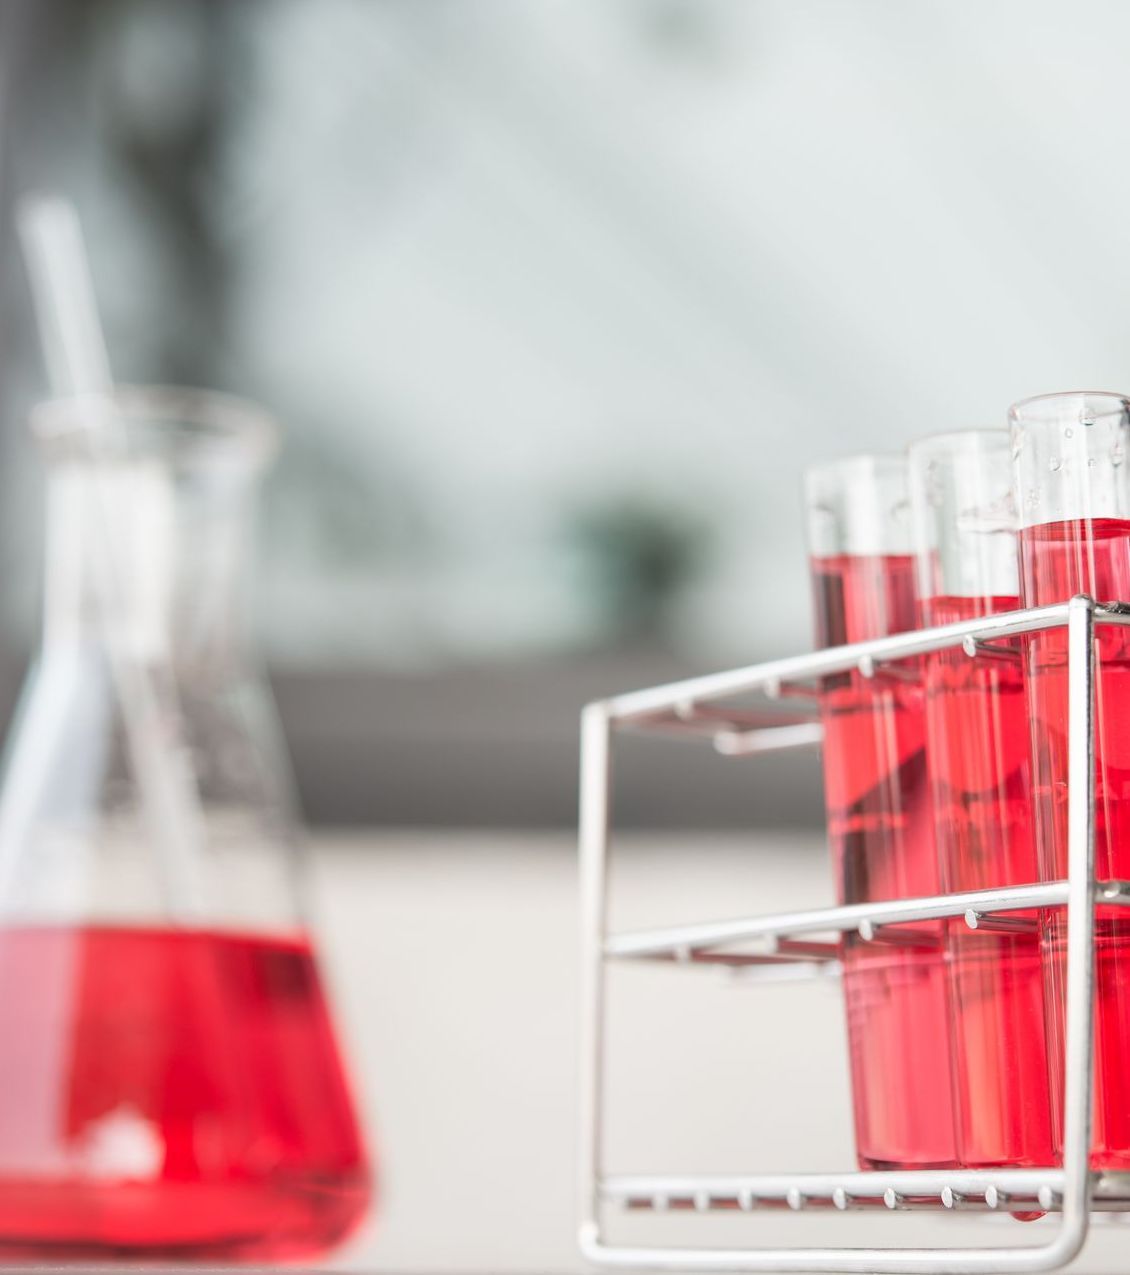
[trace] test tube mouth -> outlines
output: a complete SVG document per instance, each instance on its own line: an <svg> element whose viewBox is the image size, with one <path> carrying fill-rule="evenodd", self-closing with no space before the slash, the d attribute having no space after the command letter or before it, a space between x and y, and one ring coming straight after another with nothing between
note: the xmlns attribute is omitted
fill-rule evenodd
<svg viewBox="0 0 1130 1275"><path fill-rule="evenodd" d="M860 453L819 463L807 468L804 475L806 491L811 492L837 485L846 487L878 478L896 478L905 471L906 457L900 452L877 452L873 453Z"/></svg>
<svg viewBox="0 0 1130 1275"><path fill-rule="evenodd" d="M1009 430L1001 427L984 427L929 435L916 440L907 447L912 503L921 509L938 505L941 501L940 476L947 473L970 494L976 492L979 499L983 502L993 485L994 466L1007 465L1011 458L1011 443ZM1011 501L1011 490L1006 483L1007 493Z"/></svg>
<svg viewBox="0 0 1130 1275"><path fill-rule="evenodd" d="M908 464L903 452L858 453L810 467L804 474L804 484L808 546L812 556L898 554L909 553L912 547L909 525Z"/></svg>
<svg viewBox="0 0 1130 1275"><path fill-rule="evenodd" d="M115 426L123 430L130 456L159 459L181 469L205 468L215 464L232 465L254 471L267 466L279 448L279 427L270 414L251 401L216 391L172 386L118 386L111 397ZM79 396L46 400L31 409L31 432L50 455L65 456L72 450L76 457L87 455L85 436L91 427L91 402ZM100 409L105 406L105 399L96 395Z"/></svg>
<svg viewBox="0 0 1130 1275"><path fill-rule="evenodd" d="M1026 398L1012 405L1008 415L1010 424L1031 426L1058 425L1068 421L1086 426L1103 421L1130 416L1130 400L1122 393L1110 391L1079 390L1058 392Z"/></svg>
<svg viewBox="0 0 1130 1275"><path fill-rule="evenodd" d="M949 431L928 435L916 440L908 446L907 454L912 463L916 456L929 456L946 453L991 451L1008 446L1008 431L1002 427L983 426L963 430Z"/></svg>

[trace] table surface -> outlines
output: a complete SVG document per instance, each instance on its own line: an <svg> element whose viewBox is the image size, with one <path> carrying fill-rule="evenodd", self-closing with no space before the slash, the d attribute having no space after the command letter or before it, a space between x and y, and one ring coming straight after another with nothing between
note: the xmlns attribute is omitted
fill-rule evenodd
<svg viewBox="0 0 1130 1275"><path fill-rule="evenodd" d="M576 858L571 836L545 833L465 834L380 833L321 838L316 842L316 899L329 968L383 1167L382 1201L374 1220L338 1258L340 1266L407 1271L577 1271L585 1269L574 1248L576 1111L577 929ZM760 1171L833 1169L853 1164L841 989L834 983L745 987L712 971L630 967L611 986L608 1158L612 1170ZM613 875L613 927L629 928L830 904L831 886L823 840L815 834L680 835L634 836L618 840ZM614 1219L617 1238L676 1243L809 1243L820 1234L833 1244L1035 1243L1051 1220L1024 1228L1011 1219L912 1213L844 1216L775 1214L743 1218L644 1215ZM1098 1225L1080 1268L1094 1270L1130 1269L1124 1224Z"/></svg>

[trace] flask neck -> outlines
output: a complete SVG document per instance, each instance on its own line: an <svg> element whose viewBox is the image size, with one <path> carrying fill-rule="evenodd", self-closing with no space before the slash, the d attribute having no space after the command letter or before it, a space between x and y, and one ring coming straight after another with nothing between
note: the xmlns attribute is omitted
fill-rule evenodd
<svg viewBox="0 0 1130 1275"><path fill-rule="evenodd" d="M74 458L57 460L50 468L47 490L46 578L44 601L44 643L49 650L70 644L115 643L133 657L222 675L243 663L248 653L247 622L243 584L254 508L254 486L246 473L220 469L186 479L158 460L147 458L97 466Z"/></svg>

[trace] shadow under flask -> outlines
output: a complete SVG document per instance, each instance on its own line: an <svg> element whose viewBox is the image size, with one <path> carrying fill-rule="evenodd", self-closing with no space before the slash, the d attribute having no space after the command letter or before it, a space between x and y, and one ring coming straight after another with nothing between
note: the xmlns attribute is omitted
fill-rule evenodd
<svg viewBox="0 0 1130 1275"><path fill-rule="evenodd" d="M297 889L299 840L285 755L268 688L244 628L242 604L257 483L275 447L274 423L248 404L202 391L143 389L118 393L113 424L123 446L108 459L96 459L72 401L42 405L32 421L48 465L44 639L9 738L0 801L0 1257L109 1256L274 1259L324 1251L348 1233L368 1208L372 1185L366 1154ZM159 694L166 734L137 739L136 713L123 697L123 669L141 670ZM192 800L183 823L140 774L153 759L153 745L189 778ZM107 588L105 548L115 536L114 589Z"/></svg>
<svg viewBox="0 0 1130 1275"><path fill-rule="evenodd" d="M939 921L881 927L869 942L857 933L845 935L842 951L857 1153L864 1169L953 1167L956 1154L950 1075L950 1039L944 929ZM907 660L877 668L872 677L855 670L824 678L820 690L827 823L839 903L852 904L936 894L940 889L933 817L926 770L924 698L920 660ZM809 470L805 478L808 532L818 647L826 647L892 635L918 627L905 459L897 455L858 456Z"/></svg>

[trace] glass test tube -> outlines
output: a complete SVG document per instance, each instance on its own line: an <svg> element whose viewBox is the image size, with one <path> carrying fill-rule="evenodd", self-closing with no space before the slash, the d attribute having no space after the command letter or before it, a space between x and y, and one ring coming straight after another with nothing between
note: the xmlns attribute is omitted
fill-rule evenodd
<svg viewBox="0 0 1130 1275"><path fill-rule="evenodd" d="M1118 394L1075 392L1028 399L1010 409L1016 499L1020 515L1020 596L1025 607L1061 603L1081 593L1101 602L1130 600L1130 400ZM1115 908L1098 907L1096 941L1095 1099L1092 1156L1095 1167L1116 1170L1130 1169L1130 921ZM1027 637L1027 678L1039 867L1047 879L1063 878L1067 871L1068 713L1067 631L1063 627ZM1104 625L1097 636L1095 862L1099 879L1130 878L1130 630ZM1048 913L1043 929L1053 1126L1057 1150L1061 1147L1062 1118L1066 916L1060 909Z"/></svg>
<svg viewBox="0 0 1130 1275"><path fill-rule="evenodd" d="M1012 641L969 657L960 646L929 654L925 660L927 758L942 887L949 892L1028 884L1038 879L1031 801L1028 725L1020 644ZM972 930L960 916L947 922L954 1092L958 1158L965 1167L1047 1165L1052 1160L1042 972L1036 911L984 919ZM1019 607L1016 522L1009 437L1005 430L959 432L924 439L908 450L920 613L923 626L944 625Z"/></svg>
<svg viewBox="0 0 1130 1275"><path fill-rule="evenodd" d="M949 1067L950 1052L943 926L939 921L881 928L870 942L855 934L844 937L843 957L857 1150L863 1168L952 1166L956 1161ZM932 814L926 775L924 701L919 660L879 668L871 678L855 670L825 679L821 689L827 822L840 903L858 903L937 893L939 886ZM806 502L818 645L827 646L888 635L918 627L905 460L900 456L863 456L809 470L806 479Z"/></svg>

